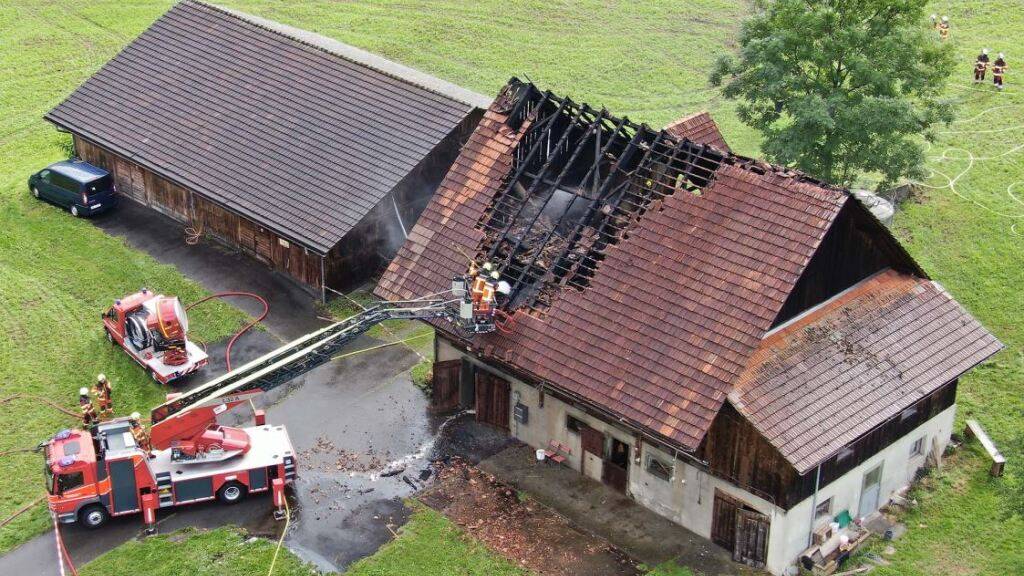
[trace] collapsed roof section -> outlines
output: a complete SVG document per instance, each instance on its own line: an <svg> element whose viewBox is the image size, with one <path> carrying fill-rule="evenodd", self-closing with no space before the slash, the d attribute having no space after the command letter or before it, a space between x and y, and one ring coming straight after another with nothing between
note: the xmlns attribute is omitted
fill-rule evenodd
<svg viewBox="0 0 1024 576"><path fill-rule="evenodd" d="M508 114L507 125L517 128L529 119L530 125L513 153L511 169L479 224L485 237L477 253L477 261L493 261L513 288L511 308L547 309L560 288L586 289L608 247L617 243L653 203L675 193L700 194L726 156L709 146L671 137L666 133L606 113L538 89L533 84L512 82L499 97L495 110Z"/></svg>

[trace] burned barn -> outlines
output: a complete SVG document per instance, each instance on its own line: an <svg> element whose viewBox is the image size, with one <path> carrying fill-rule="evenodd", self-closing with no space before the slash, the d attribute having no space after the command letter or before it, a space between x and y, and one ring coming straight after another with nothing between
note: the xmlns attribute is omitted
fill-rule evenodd
<svg viewBox="0 0 1024 576"><path fill-rule="evenodd" d="M249 253L321 295L326 288L346 290L380 271L398 249L491 99L336 41L235 11L190 0L176 4L127 47L45 116L47 120L73 135L75 152L82 159L112 171L119 194L185 223L191 234L209 236Z"/></svg>
<svg viewBox="0 0 1024 576"><path fill-rule="evenodd" d="M920 267L890 234L851 194L791 171L731 154L708 116L656 130L512 78L490 106L377 287L380 297L403 299L439 292L473 260L493 262L510 287L507 318L498 332L473 337L439 324L432 400L439 409L475 408L477 418L536 448L556 450L570 467L730 550L735 560L781 573L804 555L825 562L836 554L842 534L831 532L834 520L847 530L848 519L870 516L912 481L919 467L940 457L952 431L958 377L997 352L1002 346Z"/></svg>

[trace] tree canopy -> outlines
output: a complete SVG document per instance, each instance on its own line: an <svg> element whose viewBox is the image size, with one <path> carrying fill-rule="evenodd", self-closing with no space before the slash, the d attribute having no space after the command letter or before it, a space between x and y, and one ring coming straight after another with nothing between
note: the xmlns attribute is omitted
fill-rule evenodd
<svg viewBox="0 0 1024 576"><path fill-rule="evenodd" d="M926 23L924 10L928 0L757 0L757 12L742 25L739 55L720 58L711 74L711 84L722 86L725 97L739 100L739 119L763 133L763 153L773 162L795 167L823 180L848 186L862 173L881 173L884 186L904 177L920 177L924 160L923 139L931 139L935 126L952 120L952 103L941 95L954 63L951 50L938 41L938 34Z"/></svg>

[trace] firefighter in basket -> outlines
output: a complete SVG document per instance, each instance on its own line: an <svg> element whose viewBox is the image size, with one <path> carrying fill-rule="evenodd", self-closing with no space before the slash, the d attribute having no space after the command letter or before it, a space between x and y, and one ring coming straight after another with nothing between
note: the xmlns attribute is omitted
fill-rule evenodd
<svg viewBox="0 0 1024 576"><path fill-rule="evenodd" d="M137 412L133 412L129 418L129 423L131 427L131 433L136 445L146 453L148 457L153 458L150 436L140 421L141 415Z"/></svg>

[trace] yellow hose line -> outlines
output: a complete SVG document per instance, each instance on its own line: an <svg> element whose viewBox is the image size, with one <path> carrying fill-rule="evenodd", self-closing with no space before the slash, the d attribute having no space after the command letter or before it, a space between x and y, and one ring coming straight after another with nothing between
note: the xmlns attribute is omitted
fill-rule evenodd
<svg viewBox="0 0 1024 576"><path fill-rule="evenodd" d="M286 536L290 525L290 509L286 494L283 495L284 503L286 512L285 525L276 547L271 564L268 571L268 576L272 576L281 547Z"/></svg>
<svg viewBox="0 0 1024 576"><path fill-rule="evenodd" d="M334 356L331 359L332 361L379 349L409 342L415 340L433 336L432 332L397 341L385 343L380 345L370 347L347 353Z"/></svg>

